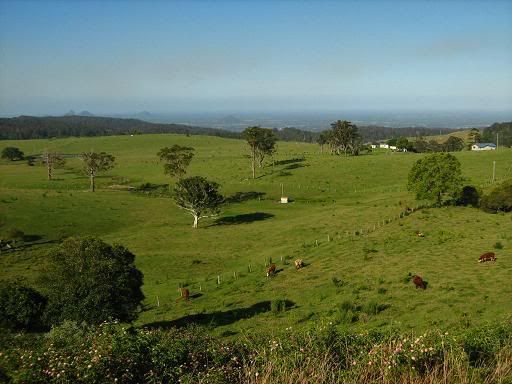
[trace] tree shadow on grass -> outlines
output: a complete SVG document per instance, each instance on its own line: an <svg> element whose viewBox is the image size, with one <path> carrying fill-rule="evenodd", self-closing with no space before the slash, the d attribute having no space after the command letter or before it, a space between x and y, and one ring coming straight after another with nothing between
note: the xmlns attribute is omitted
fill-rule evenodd
<svg viewBox="0 0 512 384"><path fill-rule="evenodd" d="M43 239L43 237L39 235L33 234L27 234L23 235L23 241L26 242L33 242L38 241Z"/></svg>
<svg viewBox="0 0 512 384"><path fill-rule="evenodd" d="M275 216L275 215L267 213L261 212L256 212L254 213L223 217L216 220L214 225L233 225L240 224L249 223L266 220L271 218Z"/></svg>
<svg viewBox="0 0 512 384"><path fill-rule="evenodd" d="M160 321L147 324L145 327L150 328L161 328L182 327L194 324L198 325L221 326L228 325L242 319L250 318L262 313L269 312L271 309L271 301L261 301L249 307L233 309L225 311L217 311L210 313L200 313L186 316L170 321Z"/></svg>
<svg viewBox="0 0 512 384"><path fill-rule="evenodd" d="M294 164L287 165L287 166L282 169L284 170L291 170L306 167L307 165L300 163L292 163Z"/></svg>
<svg viewBox="0 0 512 384"><path fill-rule="evenodd" d="M293 159L289 159L277 161L273 164L275 165L284 165L301 163L301 162L305 161L305 158L291 158Z"/></svg>
<svg viewBox="0 0 512 384"><path fill-rule="evenodd" d="M250 200L261 198L266 194L263 192L249 191L251 192L237 192L225 198L225 203L238 203Z"/></svg>

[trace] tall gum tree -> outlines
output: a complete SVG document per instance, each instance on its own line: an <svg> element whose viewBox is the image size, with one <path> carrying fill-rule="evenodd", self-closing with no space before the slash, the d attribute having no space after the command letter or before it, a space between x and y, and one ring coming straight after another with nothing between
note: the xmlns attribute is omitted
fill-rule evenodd
<svg viewBox="0 0 512 384"><path fill-rule="evenodd" d="M95 178L98 173L103 172L109 170L113 168L115 164L115 157L111 155L104 152L97 153L92 151L82 153L81 156L83 163L83 167L85 174L89 176L90 180L90 191L95 193Z"/></svg>
<svg viewBox="0 0 512 384"><path fill-rule="evenodd" d="M179 179L183 178L189 165L190 165L191 161L194 156L194 148L177 145L176 144L171 147L165 147L160 150L157 155L160 157L160 161L164 162L164 173L174 178Z"/></svg>
<svg viewBox="0 0 512 384"><path fill-rule="evenodd" d="M251 154L252 176L254 180L256 177L256 165L262 167L265 156L272 155L275 151L275 146L277 139L273 131L268 129L255 126L253 127L249 127L244 130L242 134L243 138L246 139L247 143L249 146Z"/></svg>

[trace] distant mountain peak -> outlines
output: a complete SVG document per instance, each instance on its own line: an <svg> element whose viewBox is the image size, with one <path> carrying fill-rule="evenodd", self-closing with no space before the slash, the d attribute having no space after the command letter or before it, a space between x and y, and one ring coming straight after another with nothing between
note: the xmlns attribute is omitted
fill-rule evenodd
<svg viewBox="0 0 512 384"><path fill-rule="evenodd" d="M76 112L73 110L71 110L67 112L64 116L72 116L76 115Z"/></svg>
<svg viewBox="0 0 512 384"><path fill-rule="evenodd" d="M95 116L92 113L86 110L84 110L77 115L81 116Z"/></svg>

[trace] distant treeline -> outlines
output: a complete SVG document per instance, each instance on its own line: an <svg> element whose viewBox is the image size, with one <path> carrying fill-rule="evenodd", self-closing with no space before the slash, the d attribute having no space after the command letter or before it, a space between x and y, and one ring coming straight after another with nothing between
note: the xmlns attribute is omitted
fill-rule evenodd
<svg viewBox="0 0 512 384"><path fill-rule="evenodd" d="M482 142L496 143L497 135L498 133L499 137L499 146L512 146L512 122L505 122L501 123L495 123L489 127L484 130L482 136Z"/></svg>
<svg viewBox="0 0 512 384"><path fill-rule="evenodd" d="M104 117L72 116L46 117L21 116L13 118L0 118L0 139L13 139L17 140L30 139L39 139L69 137L100 136L131 134L154 133L171 133L197 135L205 135L238 138L238 133L226 131L219 129L206 128L175 124L157 124L135 119L128 119Z"/></svg>
<svg viewBox="0 0 512 384"><path fill-rule="evenodd" d="M129 119L105 117L76 116L43 117L22 116L13 118L0 118L0 140L10 139L14 140L74 137L119 135L126 134L171 133L179 134L215 136L229 138L241 138L241 133L220 129L173 124L151 123L136 119ZM404 136L408 137L436 135L440 133L445 134L455 131L454 129L442 128L420 128L416 127L404 128L394 128L378 126L359 126L359 131L364 142L377 141ZM321 132L307 131L295 128L273 129L278 139L283 141L316 142ZM496 131L504 131L499 141L504 145L511 145L512 137L511 123L495 124L484 130L484 138L489 141L496 136Z"/></svg>

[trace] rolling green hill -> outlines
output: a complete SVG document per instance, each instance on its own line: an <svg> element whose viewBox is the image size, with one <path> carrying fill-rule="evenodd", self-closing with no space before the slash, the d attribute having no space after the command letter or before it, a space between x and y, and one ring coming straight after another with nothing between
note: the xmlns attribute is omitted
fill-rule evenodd
<svg viewBox="0 0 512 384"><path fill-rule="evenodd" d="M5 237L11 228L19 228L33 239L15 252L3 252L0 256L0 279L22 278L37 286L37 275L45 264L45 252L62 238L71 235L92 235L124 245L137 255L136 262L144 274L145 309L141 314L137 324L187 324L195 322L217 326L215 333L230 334L271 327L298 327L320 321L329 321L356 329L393 327L422 330L432 325L448 328L460 326L462 321L476 324L509 316L512 312L510 277L512 270L512 215L491 215L472 208L454 207L420 209L407 216L398 218L401 213L420 204L405 188L408 171L421 154L378 151L358 157L340 157L319 153L315 144L280 142L274 164L268 163L255 180L250 179L250 163L244 141L207 136L192 136L163 134L42 140L0 141L0 150L6 146L19 146L27 155L40 153L48 148L70 155L92 149L116 155L117 167L98 179L100 189L95 194L87 192L88 180L80 173L80 159L70 158L65 168L55 172L55 181L47 182L44 168L20 162L0 162L0 238ZM205 220L197 230L192 229L191 217L176 207L169 197L155 197L127 190L127 186L137 187L143 183L165 184L169 182L156 156L159 148L173 144L193 146L196 153L189 170L190 175L201 175L218 182L224 195L238 198L225 205L218 219ZM495 160L497 181L512 177L512 149L482 153L466 151L453 154L461 161L464 176L470 183L488 188ZM276 299L287 299L292 307L282 314L255 311L259 304ZM343 302L351 302L357 310L357 321L347 323L339 309ZM408 278L408 273L421 275L429 284L427 291L416 290ZM499 260L495 263L477 264L478 256L485 251L495 251ZM271 258L280 272L273 278L265 278L265 263ZM189 303L179 300L179 285L187 285L194 297ZM292 261L301 257L307 265L300 271L294 269ZM282 186L293 202L279 205ZM426 237L417 237L415 231L422 231ZM504 249L493 249L498 242Z"/></svg>

